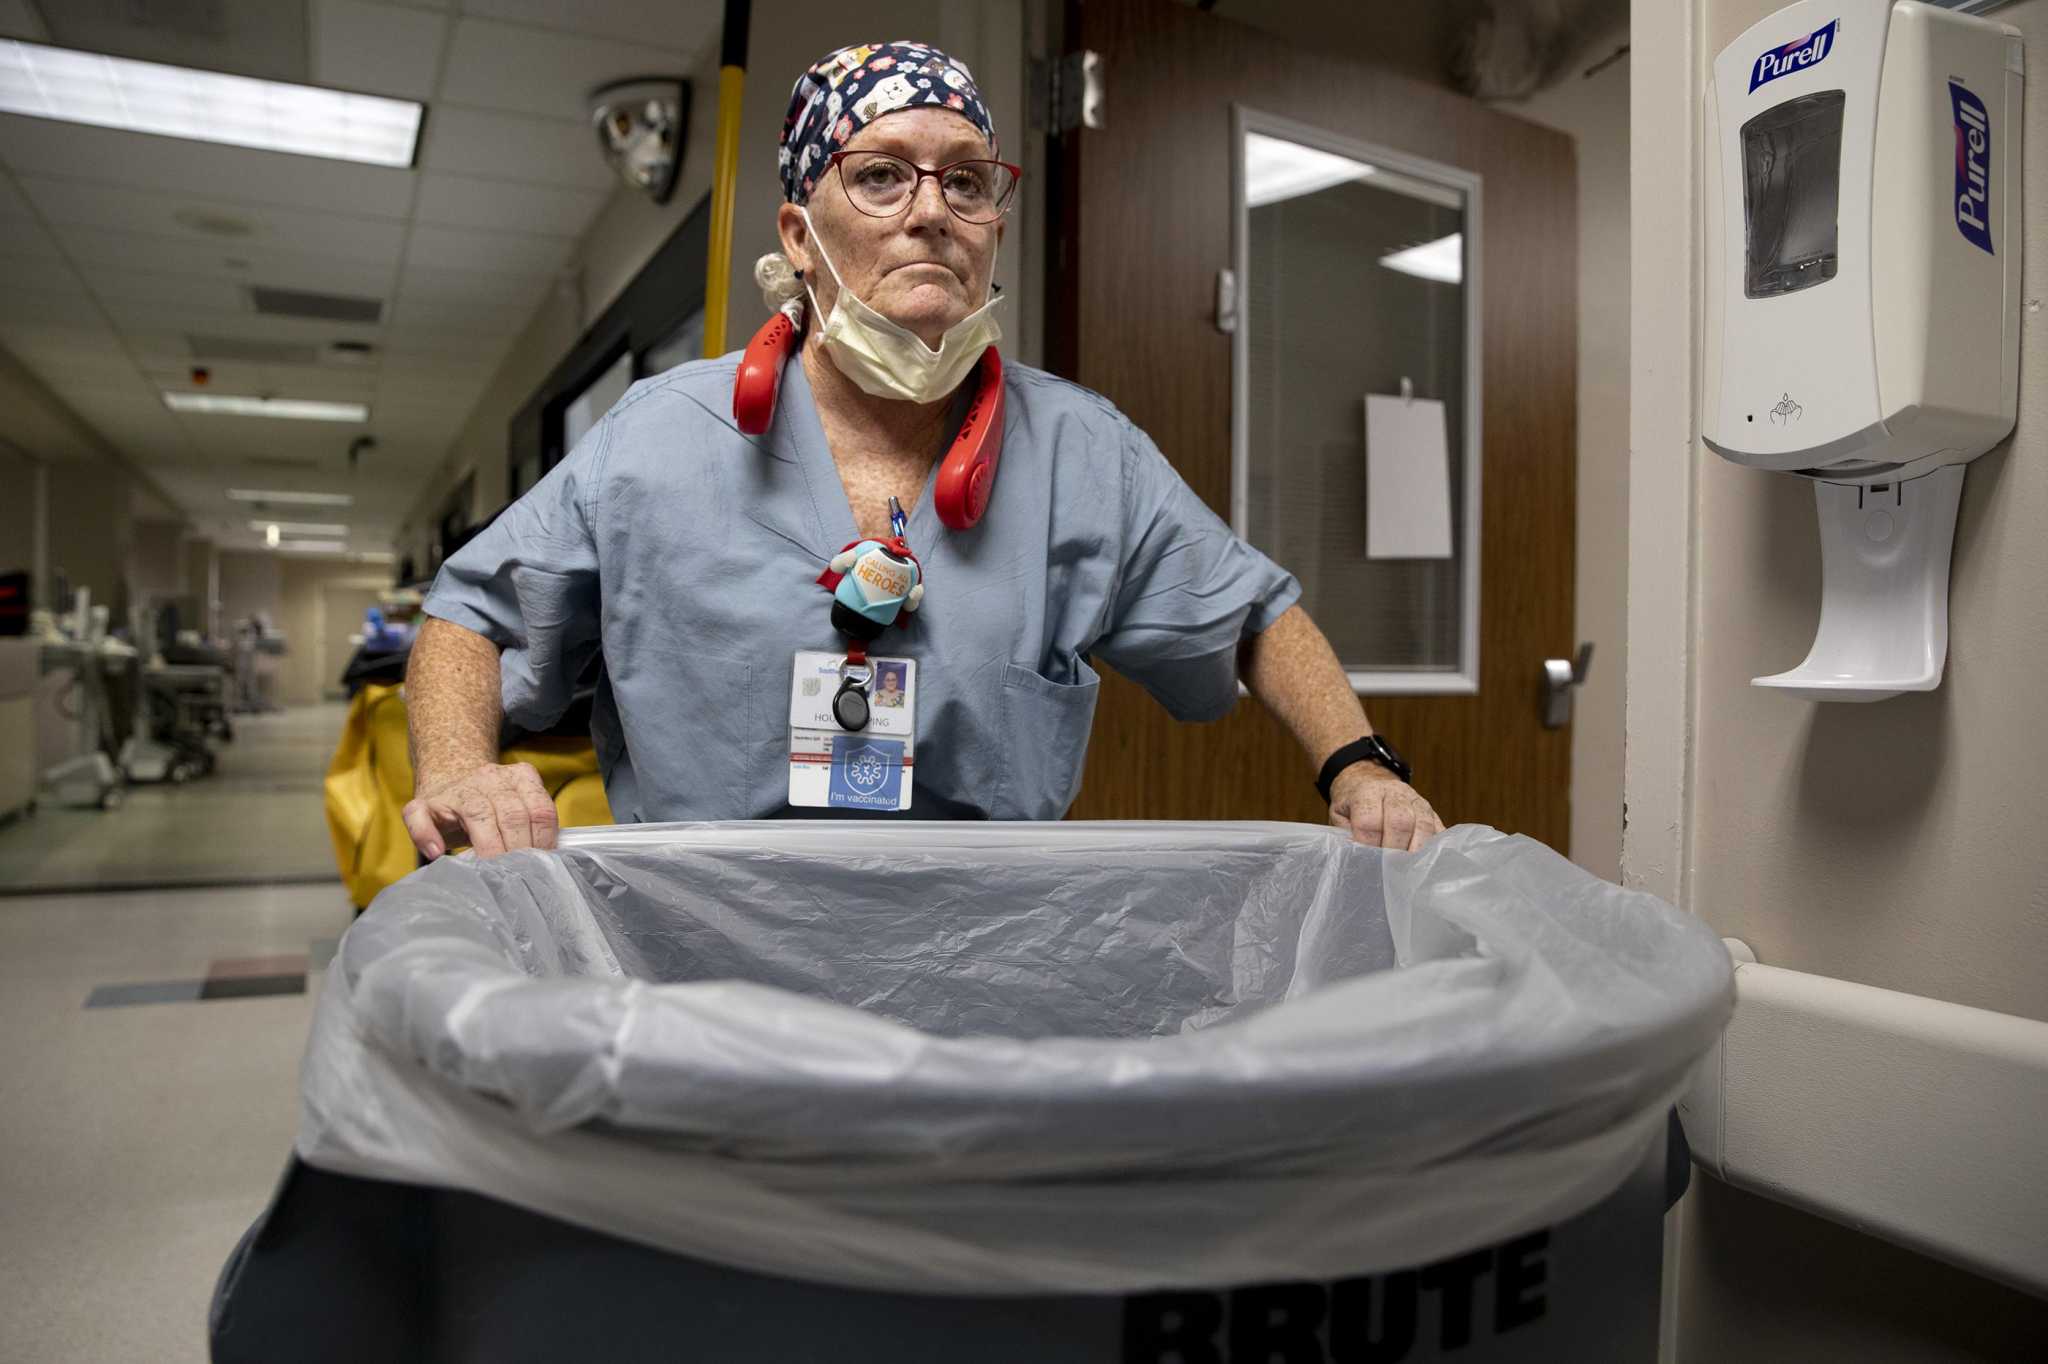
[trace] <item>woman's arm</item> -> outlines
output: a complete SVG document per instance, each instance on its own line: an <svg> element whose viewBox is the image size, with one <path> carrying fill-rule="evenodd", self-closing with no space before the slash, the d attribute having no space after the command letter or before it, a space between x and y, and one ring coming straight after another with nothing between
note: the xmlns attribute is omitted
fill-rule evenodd
<svg viewBox="0 0 2048 1364"><path fill-rule="evenodd" d="M408 833L423 855L434 859L455 843L468 842L482 858L527 847L554 848L558 823L555 807L531 764L500 764L497 744L501 715L499 650L488 638L444 619L427 619L420 628L409 660L405 687L416 797L403 808Z"/></svg>
<svg viewBox="0 0 2048 1364"><path fill-rule="evenodd" d="M1280 614L1271 627L1245 641L1239 668L1249 690L1283 722L1303 748L1313 773L1339 748L1373 732L1363 708L1326 637L1298 604ZM1349 829L1358 842L1390 849L1414 850L1445 827L1422 795L1379 764L1361 761L1343 770L1332 784L1331 823Z"/></svg>

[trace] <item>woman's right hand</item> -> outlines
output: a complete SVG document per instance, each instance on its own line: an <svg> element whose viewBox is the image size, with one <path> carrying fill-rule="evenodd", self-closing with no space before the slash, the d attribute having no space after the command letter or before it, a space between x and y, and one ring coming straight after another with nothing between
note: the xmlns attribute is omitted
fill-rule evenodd
<svg viewBox="0 0 2048 1364"><path fill-rule="evenodd" d="M414 844L427 859L437 858L450 848L466 842L479 857L494 857L510 850L555 847L559 823L556 810L534 766L524 762L512 764L487 763L432 785L420 784L416 797L403 808L403 819Z"/></svg>

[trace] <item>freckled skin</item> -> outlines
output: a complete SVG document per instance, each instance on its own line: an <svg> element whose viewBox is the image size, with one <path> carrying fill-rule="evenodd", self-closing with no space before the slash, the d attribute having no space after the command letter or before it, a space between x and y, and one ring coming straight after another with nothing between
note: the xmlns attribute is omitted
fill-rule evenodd
<svg viewBox="0 0 2048 1364"><path fill-rule="evenodd" d="M1240 652L1240 672L1248 689L1288 727L1317 774L1330 753L1373 732L1364 710L1328 640L1299 605L1290 607L1265 631L1248 639ZM1397 850L1417 849L1445 826L1421 794L1376 763L1358 762L1343 770L1332 784L1331 824L1348 829L1359 843Z"/></svg>
<svg viewBox="0 0 2048 1364"><path fill-rule="evenodd" d="M486 638L449 621L426 621L413 647L406 686L418 796L404 810L408 829L420 851L433 858L466 840L483 857L522 847L554 847L557 821L552 803L531 766L497 763L501 679L497 650ZM819 181L809 212L845 285L876 310L935 345L945 331L984 303L1004 224L964 224L946 208L936 182L923 179L906 211L887 220L863 214L847 200L837 174ZM800 354L825 435L861 536L878 539L888 535L887 498L915 507L933 463L943 452L950 399L924 405L870 396L851 382L822 349L814 326ZM1281 719L1303 748L1313 775L1332 751L1373 731L1328 640L1298 605L1242 647L1239 667L1249 690ZM1444 826L1420 794L1376 764L1358 762L1333 783L1330 820L1362 843L1393 849L1417 849ZM847 146L891 151L927 168L992 153L976 128L958 115L935 107L899 111L868 124ZM816 292L818 306L829 315L837 293L798 208L785 203L777 216L783 252Z"/></svg>

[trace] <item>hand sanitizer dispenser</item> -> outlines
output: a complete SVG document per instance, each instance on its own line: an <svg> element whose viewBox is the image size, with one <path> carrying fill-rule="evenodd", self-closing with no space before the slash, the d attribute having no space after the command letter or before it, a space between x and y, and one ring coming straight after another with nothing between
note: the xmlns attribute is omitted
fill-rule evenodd
<svg viewBox="0 0 2048 1364"><path fill-rule="evenodd" d="M1939 686L1946 656L1949 563L1965 463L2007 436L2016 418L2019 317L2023 44L2014 28L1908 0L1799 0L1749 29L1717 57L1707 99L1703 434L1710 448L1733 462L1814 480L1819 512L1824 587L1819 631L1803 664L1753 682L1819 700L1874 700Z"/></svg>

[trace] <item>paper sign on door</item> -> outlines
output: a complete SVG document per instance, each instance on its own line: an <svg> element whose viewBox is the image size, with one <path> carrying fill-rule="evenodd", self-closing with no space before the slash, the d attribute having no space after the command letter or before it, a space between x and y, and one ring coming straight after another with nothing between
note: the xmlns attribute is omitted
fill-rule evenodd
<svg viewBox="0 0 2048 1364"><path fill-rule="evenodd" d="M1452 556L1451 498L1445 414L1441 400L1367 394L1365 401L1367 473L1367 552L1370 559L1446 559Z"/></svg>

